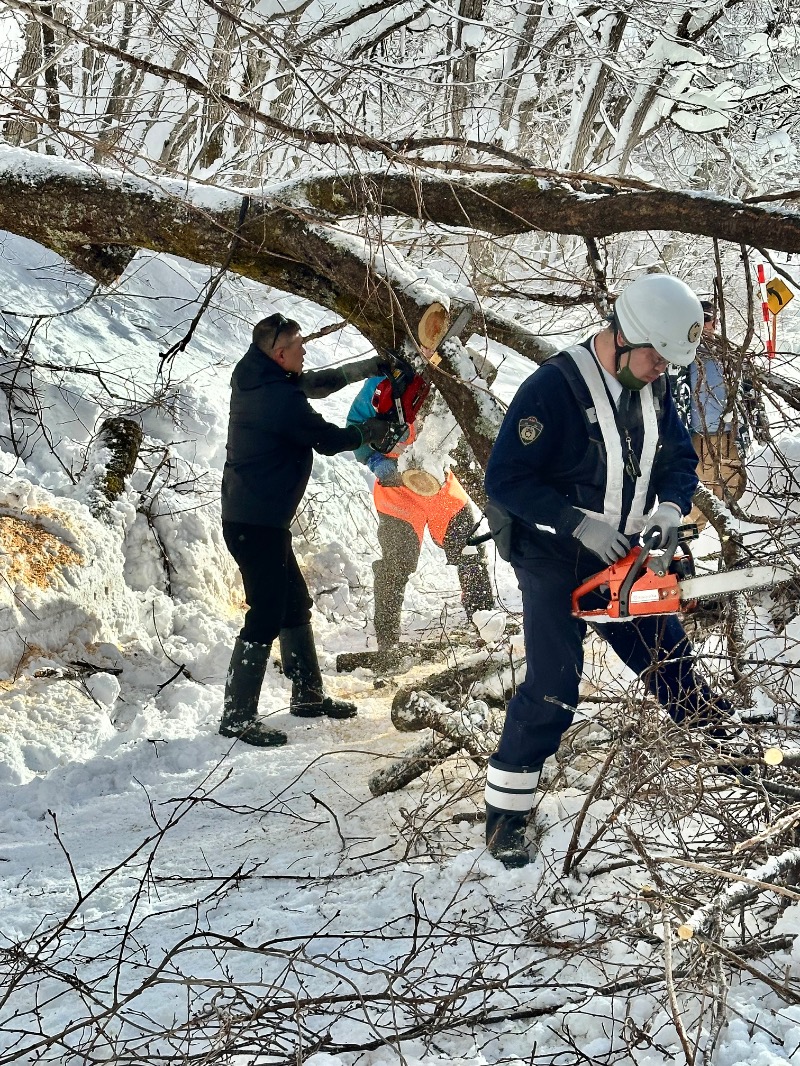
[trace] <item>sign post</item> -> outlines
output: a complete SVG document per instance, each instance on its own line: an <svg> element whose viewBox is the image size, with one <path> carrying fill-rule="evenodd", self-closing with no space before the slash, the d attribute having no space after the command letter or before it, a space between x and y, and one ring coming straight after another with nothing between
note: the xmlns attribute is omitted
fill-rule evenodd
<svg viewBox="0 0 800 1066"><path fill-rule="evenodd" d="M760 262L757 266L757 275L761 297L764 341L768 360L774 359L775 347L772 331L770 328L770 317L771 311L769 305L769 300L766 283L764 264Z"/></svg>
<svg viewBox="0 0 800 1066"><path fill-rule="evenodd" d="M765 283L765 289L767 300L767 305L772 316L771 345L771 351L768 358L773 358L776 350L777 330L777 316L795 296L787 284L781 278L776 277ZM759 269L763 271L763 266Z"/></svg>

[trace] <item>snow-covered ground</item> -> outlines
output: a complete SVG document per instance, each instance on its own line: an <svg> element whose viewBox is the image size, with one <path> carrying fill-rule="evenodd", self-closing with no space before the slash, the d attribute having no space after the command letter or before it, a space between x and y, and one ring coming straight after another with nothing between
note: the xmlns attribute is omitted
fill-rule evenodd
<svg viewBox="0 0 800 1066"><path fill-rule="evenodd" d="M159 356L182 338L209 273L175 260L138 256L115 289L99 291L40 248L6 235L0 249L1 384L29 413L0 413L0 973L0 1063L251 1063L378 1064L401 1061L665 1064L687 1060L679 1034L719 1066L800 1061L800 1012L797 892L781 897L786 910L766 930L751 919L751 936L786 938L774 951L783 985L760 978L758 960L738 968L729 988L669 932L706 897L671 898L658 869L638 864L630 840L666 845L679 860L697 843L719 841L719 810L680 807L687 769L658 770L652 794L618 820L614 788L589 794L604 756L593 742L593 705L586 705L583 754L553 766L536 814L539 857L523 871L505 871L483 848L481 769L457 756L401 792L374 799L368 777L419 738L396 732L389 717L395 684L363 671L337 676L335 654L372 645L370 565L378 551L369 473L350 456L316 457L312 481L295 530L297 551L315 601L314 626L329 692L358 701L359 718L343 722L299 720L288 716L288 684L276 668L268 674L260 710L289 735L287 747L261 751L226 741L216 733L228 656L241 619L242 587L220 535L218 497L226 431L227 381L257 319L278 309L312 332L334 320L323 310L234 278L220 287L185 352L159 366ZM100 519L89 512L100 454L85 447L110 413L139 417L146 435L139 465L124 496ZM454 572L428 541L405 600L405 634L467 633ZM341 362L367 353L363 338L346 328L309 344L308 367ZM755 833L763 823L760 806L711 774L709 788ZM531 368L525 359L494 349L503 362L495 391L506 400ZM513 619L520 606L512 572L491 557L500 600ZM357 384L317 406L333 422L343 423ZM598 655L595 681L628 686L618 666ZM654 743L670 744L662 721L641 724ZM712 988L728 1025L712 1035L715 1017L706 992ZM581 859L578 849L604 828L607 840Z"/></svg>

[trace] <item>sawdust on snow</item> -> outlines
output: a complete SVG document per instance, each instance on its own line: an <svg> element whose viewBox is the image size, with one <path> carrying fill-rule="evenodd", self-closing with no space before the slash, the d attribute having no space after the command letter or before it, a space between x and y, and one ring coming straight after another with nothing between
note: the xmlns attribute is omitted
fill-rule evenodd
<svg viewBox="0 0 800 1066"><path fill-rule="evenodd" d="M55 584L57 571L66 566L81 565L82 560L80 554L66 544L56 535L37 522L9 515L0 515L0 572L13 589L17 584L44 589Z"/></svg>

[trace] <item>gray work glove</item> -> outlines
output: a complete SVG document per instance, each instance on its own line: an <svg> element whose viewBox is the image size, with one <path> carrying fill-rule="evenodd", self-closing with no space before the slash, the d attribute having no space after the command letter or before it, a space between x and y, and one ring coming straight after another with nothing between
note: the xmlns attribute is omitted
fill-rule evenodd
<svg viewBox="0 0 800 1066"><path fill-rule="evenodd" d="M376 355L345 364L338 368L344 375L345 379L348 384L378 375L387 376L390 371L390 366L387 360L380 356Z"/></svg>
<svg viewBox="0 0 800 1066"><path fill-rule="evenodd" d="M572 534L583 546L608 564L612 563L624 557L630 550L630 544L627 538L612 526L600 520L585 516L576 528Z"/></svg>
<svg viewBox="0 0 800 1066"><path fill-rule="evenodd" d="M652 513L648 519L642 533L643 541L657 527L661 532L661 536L655 547L659 549L666 547L674 531L676 532L682 523L682 515L677 505L673 503L666 502L659 505Z"/></svg>
<svg viewBox="0 0 800 1066"><path fill-rule="evenodd" d="M662 553L655 572L665 574L673 558L678 545L678 532L682 522L682 515L678 506L673 503L666 502L659 505L649 517L641 535L643 542L656 530L660 532L660 536L654 545L654 549Z"/></svg>

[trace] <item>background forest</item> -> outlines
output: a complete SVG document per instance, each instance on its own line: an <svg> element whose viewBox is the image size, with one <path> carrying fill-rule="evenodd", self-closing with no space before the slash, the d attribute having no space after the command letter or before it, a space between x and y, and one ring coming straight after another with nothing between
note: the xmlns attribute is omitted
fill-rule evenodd
<svg viewBox="0 0 800 1066"><path fill-rule="evenodd" d="M508 400L538 362L593 329L625 282L649 269L673 272L720 306L726 383L732 396L747 382L748 477L740 503L697 497L710 522L697 547L704 569L770 559L798 568L798 321L793 302L777 317L777 356L767 360L756 267L797 292L800 245L800 10L791 1L705 0L608 5L487 0L292 2L0 2L0 879L0 1062L356 1066L390 1063L695 1064L775 1066L800 1056L800 773L796 673L800 655L800 585L738 599L689 623L705 674L740 706L754 750L781 749L782 764L733 775L663 717L611 654L589 640L583 702L535 810L536 863L507 872L484 851L479 816L485 762L521 662L520 601L512 570L490 555L500 612L468 628L453 575L428 541L406 598L406 637L438 645L438 658L393 677L334 673L335 654L372 644L371 563L377 553L370 475L349 456L318 457L294 538L315 601L314 624L330 689L359 701L359 719L300 728L287 714L288 682L274 669L260 709L293 734L285 750L244 752L216 735L224 674L243 605L237 573L222 544L218 506L230 373L258 319L279 309L313 335L308 364L323 366L412 341L425 307L472 308L469 326L444 351L435 416L446 429L440 459L457 466L480 506L481 469ZM390 705L402 687L429 689L454 709L450 732L403 737ZM120 423L136 437L135 460L121 478L108 448ZM435 748L443 756L395 791L390 772ZM353 393L319 406L341 424ZM475 377L480 355L499 370Z"/></svg>

